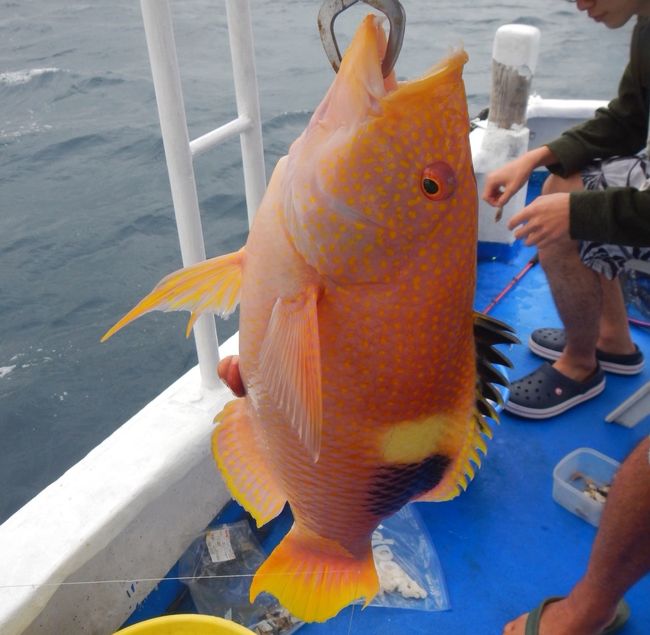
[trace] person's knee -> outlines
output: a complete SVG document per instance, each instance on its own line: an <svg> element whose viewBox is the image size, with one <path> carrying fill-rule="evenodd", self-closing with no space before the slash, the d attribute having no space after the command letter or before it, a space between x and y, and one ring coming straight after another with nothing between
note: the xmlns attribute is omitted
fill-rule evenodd
<svg viewBox="0 0 650 635"><path fill-rule="evenodd" d="M567 192L578 191L584 189L581 175L577 173L565 178L561 177L554 174L550 174L543 183L542 190L543 195L561 192Z"/></svg>
<svg viewBox="0 0 650 635"><path fill-rule="evenodd" d="M546 273L559 267L564 270L568 264L573 267L582 265L579 256L578 247L576 241L569 239L564 240L559 240L544 247L538 247L538 253L539 263Z"/></svg>

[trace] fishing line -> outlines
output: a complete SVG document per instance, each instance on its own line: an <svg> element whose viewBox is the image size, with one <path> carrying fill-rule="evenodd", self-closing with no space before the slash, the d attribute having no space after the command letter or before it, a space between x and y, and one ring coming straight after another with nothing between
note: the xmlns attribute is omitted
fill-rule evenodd
<svg viewBox="0 0 650 635"><path fill-rule="evenodd" d="M224 580L232 578L251 578L256 575L253 573L238 573L229 575L213 575L171 576L167 578L135 578L108 580L86 580L70 582L47 582L35 583L26 582L19 584L0 584L0 591L7 589L20 589L49 587L76 586L96 584L134 584L137 582L155 582L159 583L166 582L186 582L194 580ZM296 576L300 575L300 571L285 573L265 573L264 576L269 578L274 577ZM330 573L344 573L346 569L336 570L329 569Z"/></svg>
<svg viewBox="0 0 650 635"><path fill-rule="evenodd" d="M254 574L238 574L236 575L225 575L221 576L217 575L203 576L186 576L159 578L161 577L149 578L111 579L104 580L51 582L41 583L26 583L6 585L0 585L0 589L52 587L108 584L131 584L141 582L154 582L161 583L167 581L185 581L224 578L234 578L253 577Z"/></svg>
<svg viewBox="0 0 650 635"><path fill-rule="evenodd" d="M352 632L352 628L353 618L354 614L355 606L356 605L352 604L352 609L350 613L350 617L348 631L348 635Z"/></svg>
<svg viewBox="0 0 650 635"><path fill-rule="evenodd" d="M34 583L8 584L0 584L0 590L10 589L25 588L57 587L70 586L109 584L132 584L142 582L154 582L159 583L175 581L188 581L216 579L252 578L256 574L252 573L250 574L212 575L192 576L180 576L145 578L113 579L88 581L70 581L56 582ZM270 573L264 575L268 577L289 576L297 576L302 573L299 571L296 572L278 573ZM346 570L329 570L333 573L342 573Z"/></svg>

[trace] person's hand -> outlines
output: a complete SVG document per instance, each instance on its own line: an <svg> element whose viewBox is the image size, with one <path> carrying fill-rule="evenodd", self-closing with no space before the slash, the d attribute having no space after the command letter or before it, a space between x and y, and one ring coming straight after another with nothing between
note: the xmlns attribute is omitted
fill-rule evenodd
<svg viewBox="0 0 650 635"><path fill-rule="evenodd" d="M531 159L530 153L526 153L487 175L482 195L483 200L495 207L504 207L512 197L528 180L532 171L536 166L536 162Z"/></svg>
<svg viewBox="0 0 650 635"><path fill-rule="evenodd" d="M527 152L487 175L482 195L483 200L495 207L504 207L512 197L528 180L534 169L555 162L556 158L546 145Z"/></svg>
<svg viewBox="0 0 650 635"><path fill-rule="evenodd" d="M246 393L246 391L239 370L239 356L228 356L221 360L218 365L217 370L218 374L221 379L237 397L243 397Z"/></svg>
<svg viewBox="0 0 650 635"><path fill-rule="evenodd" d="M563 239L569 239L569 193L555 193L537 197L533 202L511 217L508 223L508 228L512 230L517 228L514 234L515 238L524 240L526 245L542 248Z"/></svg>

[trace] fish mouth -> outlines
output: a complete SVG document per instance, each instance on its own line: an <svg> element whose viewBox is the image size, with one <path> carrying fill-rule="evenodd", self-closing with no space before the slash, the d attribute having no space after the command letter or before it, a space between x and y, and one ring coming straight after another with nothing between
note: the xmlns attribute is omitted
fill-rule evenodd
<svg viewBox="0 0 650 635"><path fill-rule="evenodd" d="M432 90L436 84L444 83L452 76L457 76L468 59L466 52L461 48L452 51L443 59L419 77L398 82L393 69L385 79L382 74L382 63L387 49L387 39L383 25L386 19L370 13L362 23L344 55L339 73L344 82L351 84L350 78L354 77L360 85L364 87L366 95L374 103L398 100L403 97Z"/></svg>
<svg viewBox="0 0 650 635"><path fill-rule="evenodd" d="M462 68L469 58L463 49L455 50L420 76L413 79L398 82L393 69L385 79L382 72L382 62L386 51L388 39L382 25L384 19L370 13L361 23L343 56L340 68L326 95L314 112L309 125L299 139L294 142L294 156L299 153L298 148L305 144L320 148L321 153L345 146L361 127L372 121L393 115L403 118L406 113L418 113L422 108L430 109L436 103L448 100L448 96L460 90L464 94L462 82Z"/></svg>

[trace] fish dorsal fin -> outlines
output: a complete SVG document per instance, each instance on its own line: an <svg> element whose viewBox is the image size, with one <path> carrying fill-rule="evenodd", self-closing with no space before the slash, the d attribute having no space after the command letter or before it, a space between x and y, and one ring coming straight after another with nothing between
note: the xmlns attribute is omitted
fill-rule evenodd
<svg viewBox="0 0 650 635"><path fill-rule="evenodd" d="M474 312L474 332L476 348L477 379L476 392L476 419L479 431L486 434L489 427L485 422L483 416L498 421L498 415L491 402L503 406L503 397L495 384L508 387L508 380L493 364L509 367L513 367L510 360L500 351L493 347L496 345L520 343L513 329L505 323L481 313Z"/></svg>
<svg viewBox="0 0 650 635"><path fill-rule="evenodd" d="M234 311L239 301L244 250L242 249L236 252L203 261L170 274L158 283L156 287L102 337L102 343L127 324L148 312L154 310L170 311L183 310L191 310L191 315L186 331L188 336L197 318L205 312L215 313L222 317L226 317Z"/></svg>
<svg viewBox="0 0 650 635"><path fill-rule="evenodd" d="M318 459L321 441L322 413L321 361L317 309L318 289L311 285L304 291L290 298L278 298L275 303L260 352L260 373L265 388L276 400L276 404L285 414L291 426L297 433L301 441L310 453L314 461Z"/></svg>

